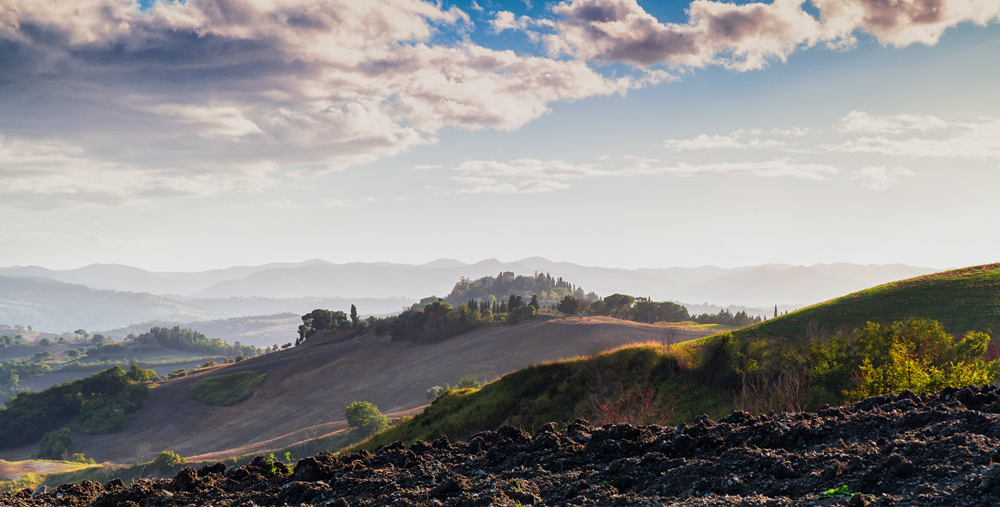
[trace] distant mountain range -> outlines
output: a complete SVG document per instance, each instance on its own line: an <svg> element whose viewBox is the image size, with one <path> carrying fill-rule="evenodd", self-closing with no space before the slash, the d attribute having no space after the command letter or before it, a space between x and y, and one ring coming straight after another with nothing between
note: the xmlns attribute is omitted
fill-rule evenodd
<svg viewBox="0 0 1000 507"><path fill-rule="evenodd" d="M31 326L35 329L64 333L81 328L91 331L105 331L142 323L152 323L156 325L201 323L201 326L191 326L207 334L215 329L217 320L287 313L301 315L317 308L348 310L351 304L356 304L364 314L389 314L399 311L416 301L402 298L289 298L283 299L249 298L201 299L162 296L143 292L130 292L94 289L83 285L66 283L42 278L0 276L0 324ZM300 322L291 324L291 332L284 331L282 335L294 337L294 329ZM239 339L239 333L230 333L229 338ZM244 343L263 344L248 340L243 338ZM210 336L225 337L225 333Z"/></svg>
<svg viewBox="0 0 1000 507"><path fill-rule="evenodd" d="M708 266L693 268L625 269L593 267L535 257L507 263L492 258L472 264L444 258L422 265L382 263L355 263L337 264L319 260L194 272L152 272L128 266L96 264L72 270L51 270L37 266L0 268L0 323L31 325L41 330L66 331L82 327L86 329L112 329L149 321L189 322L288 312L301 314L316 308L347 309L353 302L363 314L383 314L397 311L425 296L446 296L460 277L475 278L511 271L519 275L547 272L603 296L617 292L679 302L766 308L776 305L803 306L888 282L940 271L898 264L889 265L821 264L802 266L780 264L727 268Z"/></svg>

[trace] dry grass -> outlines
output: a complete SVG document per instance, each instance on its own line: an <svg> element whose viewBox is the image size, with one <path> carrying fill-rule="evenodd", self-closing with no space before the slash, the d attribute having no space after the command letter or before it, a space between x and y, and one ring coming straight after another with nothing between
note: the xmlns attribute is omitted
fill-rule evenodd
<svg viewBox="0 0 1000 507"><path fill-rule="evenodd" d="M771 412L801 412L806 402L806 393L808 386L808 381L805 372L785 371L775 378L770 376L747 374L743 375L740 390L733 396L733 402L736 408L756 415Z"/></svg>
<svg viewBox="0 0 1000 507"><path fill-rule="evenodd" d="M73 470L88 466L78 463L59 461L33 460L11 462L0 460L0 480L11 481L19 480L23 476L30 473L39 474L43 474Z"/></svg>

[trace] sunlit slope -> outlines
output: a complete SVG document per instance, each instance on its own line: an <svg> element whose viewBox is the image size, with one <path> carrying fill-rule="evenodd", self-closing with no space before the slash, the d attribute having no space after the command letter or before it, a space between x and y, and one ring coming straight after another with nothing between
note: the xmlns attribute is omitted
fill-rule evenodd
<svg viewBox="0 0 1000 507"><path fill-rule="evenodd" d="M671 392L669 361L662 347L653 344L626 347L593 356L531 366L511 373L477 390L470 389L453 391L439 397L420 414L351 449L364 448L372 450L395 441L433 440L443 435L453 439L466 439L477 432L491 430L505 424L520 426L532 432L547 422L565 425L579 417L593 420L593 401L608 395L615 396L618 389L647 384L662 392ZM715 394L692 385L685 395L700 397L699 407L710 409ZM729 410L729 405L720 399L717 413L709 415L717 416ZM662 414L680 419L687 419L690 414ZM686 400L674 399L685 405L693 405Z"/></svg>
<svg viewBox="0 0 1000 507"><path fill-rule="evenodd" d="M878 286L805 308L734 332L736 336L743 338L762 337L788 338L825 336L842 329L849 330L869 322L887 323L913 317L929 318L941 322L947 332L954 334L963 334L969 330L993 332L1000 331L1000 264L989 264L922 276Z"/></svg>
<svg viewBox="0 0 1000 507"><path fill-rule="evenodd" d="M371 401L385 413L401 412L428 404L426 393L429 387L455 383L467 374L489 381L538 362L590 355L634 343L663 340L666 332L663 327L599 318L569 318L527 321L516 326L489 326L430 346L363 338L335 341L316 340L305 345L163 383L150 391L148 400L125 431L110 435L80 436L74 449L100 461L123 462L151 459L164 450L172 450L186 457L208 454L215 456L253 452L272 446L282 447L337 430L336 423L344 420L344 408L353 401ZM249 396L233 395L233 404L218 406L200 402L188 395L191 387L200 380L245 372L267 375ZM37 443L27 447L0 452L2 459L24 459L37 451ZM683 340L701 337L708 333L682 331L676 338Z"/></svg>

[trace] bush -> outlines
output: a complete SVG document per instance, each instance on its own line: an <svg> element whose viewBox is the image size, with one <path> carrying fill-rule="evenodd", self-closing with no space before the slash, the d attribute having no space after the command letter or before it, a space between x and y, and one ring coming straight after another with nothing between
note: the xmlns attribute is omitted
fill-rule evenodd
<svg viewBox="0 0 1000 507"><path fill-rule="evenodd" d="M201 379L191 385L188 391L189 396L197 401L211 405L220 406L230 406L246 400L252 395L265 379L268 373L250 371Z"/></svg>
<svg viewBox="0 0 1000 507"><path fill-rule="evenodd" d="M367 434L372 434L382 430L388 427L388 418L381 414L376 406L366 401L356 401L346 407L345 414L348 423L351 428L360 428Z"/></svg>
<svg viewBox="0 0 1000 507"><path fill-rule="evenodd" d="M86 458L84 453L73 453L72 456L72 461L77 463L86 464L96 464L95 460L92 458Z"/></svg>
<svg viewBox="0 0 1000 507"><path fill-rule="evenodd" d="M427 399L431 400L435 399L444 393L450 391L450 387L447 383L443 386L434 386L428 389L426 392Z"/></svg>
<svg viewBox="0 0 1000 507"><path fill-rule="evenodd" d="M7 409L0 412L0 449L14 447L38 441L47 433L69 423L76 429L88 434L106 434L121 430L126 426L148 393L147 381L155 376L155 372L136 367L128 372L116 367L105 370L89 377L53 387L37 393L21 393L7 403Z"/></svg>
<svg viewBox="0 0 1000 507"><path fill-rule="evenodd" d="M217 364L215 361L209 360L210 361L206 361L202 366L202 368L207 368L217 366Z"/></svg>
<svg viewBox="0 0 1000 507"><path fill-rule="evenodd" d="M67 453L67 450L72 443L73 437L70 427L64 427L61 429L46 433L43 437L39 447L38 457L41 459L56 460L62 460Z"/></svg>
<svg viewBox="0 0 1000 507"><path fill-rule="evenodd" d="M172 451L164 451L152 461L151 465L163 474L170 472L176 465L187 463L186 459Z"/></svg>
<svg viewBox="0 0 1000 507"><path fill-rule="evenodd" d="M478 381L478 377L471 375L466 375L460 379L456 387L458 389L477 389L481 388L483 384Z"/></svg>
<svg viewBox="0 0 1000 507"><path fill-rule="evenodd" d="M254 357L263 353L261 349L253 346L240 344L240 342L236 342L231 345L227 344L218 338L208 339L201 333L185 328L177 326L172 328L160 327L154 327L148 332L133 338L136 343L142 345L154 345L169 349L205 353L214 355Z"/></svg>

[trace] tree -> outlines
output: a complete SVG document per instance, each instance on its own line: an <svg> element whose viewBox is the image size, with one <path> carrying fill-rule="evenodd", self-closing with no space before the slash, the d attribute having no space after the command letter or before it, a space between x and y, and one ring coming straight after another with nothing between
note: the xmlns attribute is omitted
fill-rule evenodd
<svg viewBox="0 0 1000 507"><path fill-rule="evenodd" d="M604 298L605 308L606 314L616 318L627 319L633 304L635 303L635 298L632 296L615 293Z"/></svg>
<svg viewBox="0 0 1000 507"><path fill-rule="evenodd" d="M103 344L106 340L106 339L103 335L99 334L95 334L92 338L92 342L96 345L98 345Z"/></svg>
<svg viewBox="0 0 1000 507"><path fill-rule="evenodd" d="M41 346L46 347L50 346L51 344L51 342L48 338L44 338L39 341L39 342Z"/></svg>
<svg viewBox="0 0 1000 507"><path fill-rule="evenodd" d="M350 428L360 428L367 434L371 434L380 431L388 426L388 418L381 414L377 407L369 402L365 401L355 401L345 408L345 416Z"/></svg>
<svg viewBox="0 0 1000 507"><path fill-rule="evenodd" d="M167 473L173 469L176 465L187 463L186 459L172 451L165 451L155 458L151 464L162 473Z"/></svg>
<svg viewBox="0 0 1000 507"><path fill-rule="evenodd" d="M350 310L350 318L354 327L357 327L359 323L360 319L356 308L354 304L352 304Z"/></svg>
<svg viewBox="0 0 1000 507"><path fill-rule="evenodd" d="M675 303L669 302L663 302L659 303L650 301L643 301L636 304L632 311L632 320L639 322L653 323L658 322L676 322L689 320L690 316L686 308Z"/></svg>
<svg viewBox="0 0 1000 507"><path fill-rule="evenodd" d="M540 310L540 306L538 302L537 294L533 294L529 303L529 306L532 306L536 311Z"/></svg>
<svg viewBox="0 0 1000 507"><path fill-rule="evenodd" d="M298 327L299 337L295 345L299 345L312 336L321 331L332 331L345 326L348 319L348 315L341 311L333 311L322 309L317 309L301 317L303 324Z"/></svg>
<svg viewBox="0 0 1000 507"><path fill-rule="evenodd" d="M67 352L67 356L68 356L73 359L77 359L80 355L80 351L76 349L72 349Z"/></svg>
<svg viewBox="0 0 1000 507"><path fill-rule="evenodd" d="M521 296L510 295L507 304L507 312L513 312L520 307L524 305Z"/></svg>
<svg viewBox="0 0 1000 507"><path fill-rule="evenodd" d="M89 335L83 328L74 331L74 335L77 335L78 337L82 336L82 340L83 339L86 340Z"/></svg>
<svg viewBox="0 0 1000 507"><path fill-rule="evenodd" d="M42 459L55 460L62 460L67 453L68 448L72 445L73 437L70 427L63 427L62 429L49 432L44 435L39 446L38 457Z"/></svg>
<svg viewBox="0 0 1000 507"><path fill-rule="evenodd" d="M477 380L479 379L474 375L466 375L460 379L456 387L456 388L461 389L477 389L481 388L483 384Z"/></svg>
<svg viewBox="0 0 1000 507"><path fill-rule="evenodd" d="M580 301L570 295L566 295L557 307L558 311L567 315L574 315L578 314L580 307Z"/></svg>

